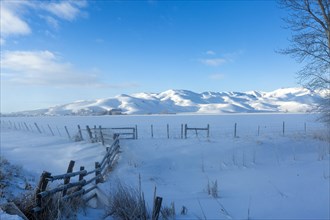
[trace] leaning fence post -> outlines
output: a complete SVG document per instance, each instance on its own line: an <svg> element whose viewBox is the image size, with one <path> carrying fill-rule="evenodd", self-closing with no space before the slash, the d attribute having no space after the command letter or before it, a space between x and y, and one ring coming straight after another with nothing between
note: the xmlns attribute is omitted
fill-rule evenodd
<svg viewBox="0 0 330 220"><path fill-rule="evenodd" d="M34 123L39 133L42 133L36 122Z"/></svg>
<svg viewBox="0 0 330 220"><path fill-rule="evenodd" d="M27 131L30 131L26 123L24 121L25 128L26 126Z"/></svg>
<svg viewBox="0 0 330 220"><path fill-rule="evenodd" d="M93 142L93 138L92 133L88 125L87 124L86 129L88 134L91 142Z"/></svg>
<svg viewBox="0 0 330 220"><path fill-rule="evenodd" d="M67 126L64 126L69 139L71 140L71 137L68 131Z"/></svg>
<svg viewBox="0 0 330 220"><path fill-rule="evenodd" d="M54 136L54 134L49 124L48 123L48 127L51 132L52 136Z"/></svg>
<svg viewBox="0 0 330 220"><path fill-rule="evenodd" d="M58 127L56 126L59 136L61 136L61 134Z"/></svg>
<svg viewBox="0 0 330 220"><path fill-rule="evenodd" d="M46 188L48 184L48 178L51 177L51 173L50 173L46 171L44 171L41 176L39 182L38 186L36 190L36 197L35 195L36 201L36 206L40 208L42 208L42 198L38 196L38 194L46 190Z"/></svg>
<svg viewBox="0 0 330 220"><path fill-rule="evenodd" d="M72 173L75 162L76 161L71 160L69 163L67 171L67 173ZM64 185L68 184L70 181L70 177L66 177L64 180ZM65 196L67 191L68 190L63 190L62 196Z"/></svg>
<svg viewBox="0 0 330 220"><path fill-rule="evenodd" d="M78 126L78 130L80 138L80 140L83 140L82 132L79 124Z"/></svg>

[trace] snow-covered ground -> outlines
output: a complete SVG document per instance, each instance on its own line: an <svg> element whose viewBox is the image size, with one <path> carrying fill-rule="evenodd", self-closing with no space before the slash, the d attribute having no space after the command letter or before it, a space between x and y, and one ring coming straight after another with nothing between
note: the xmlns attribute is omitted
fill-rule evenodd
<svg viewBox="0 0 330 220"><path fill-rule="evenodd" d="M105 151L102 145L93 143L69 141L62 128L66 126L73 135L77 130L76 125L103 125L101 127L138 126L139 140L121 140L121 152L118 164L105 183L100 185L100 191L110 194L117 181L137 187L140 174L147 203L151 208L154 187L157 186L157 194L163 198L163 206L175 202L177 219L330 219L330 175L329 171L330 149L329 142L320 139L330 132L324 125L315 122L316 115L296 114L252 114L247 115L181 115L159 116L121 116L87 117L47 117L1 118L1 156L7 159L14 164L20 165L37 179L43 170L58 174L64 173L70 160L76 160L75 168L84 165L87 169L93 167L95 161L100 161ZM210 135L208 139L205 132L199 132L197 136L194 132L188 133L188 139L180 139L180 126L183 122L193 127L205 127L210 123ZM18 124L24 122L32 127L34 121L46 131L40 134L34 129L33 133L23 130L8 129L9 122ZM78 219L102 219L104 211L100 209L88 209L86 216L81 212ZM207 184L212 185L217 180L219 197L215 198L207 194ZM183 205L188 209L187 215L179 215ZM237 138L233 138L234 123L237 123ZM150 136L150 124L154 125L154 139ZM166 124L170 124L170 139L166 133ZM54 130L55 136L50 135L48 124ZM283 122L285 122L285 132L283 137ZM257 132L259 126L259 137Z"/></svg>

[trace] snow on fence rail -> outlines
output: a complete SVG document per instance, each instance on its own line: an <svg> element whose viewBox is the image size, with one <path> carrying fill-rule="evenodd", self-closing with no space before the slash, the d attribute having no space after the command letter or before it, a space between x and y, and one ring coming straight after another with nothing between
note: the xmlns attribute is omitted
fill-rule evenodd
<svg viewBox="0 0 330 220"><path fill-rule="evenodd" d="M119 134L114 134L114 140L110 147L106 147L106 153L101 161L102 162L95 162L95 169L90 171L85 170L85 169L82 165L78 171L73 172L75 161L70 161L66 174L54 175L46 171L42 173L36 192L36 200L35 207L32 209L33 213L37 214L43 211L47 206L47 198L51 198L53 195L58 193L62 201L66 201L76 197L86 195L96 188L98 184L102 182L105 175L114 165L120 148L119 143ZM63 184L51 189L47 189L48 183L58 180L64 180ZM85 197L84 200L88 201L96 196L96 192ZM71 181L73 177L78 177L77 181ZM91 177L93 174L93 177L87 180L86 177Z"/></svg>

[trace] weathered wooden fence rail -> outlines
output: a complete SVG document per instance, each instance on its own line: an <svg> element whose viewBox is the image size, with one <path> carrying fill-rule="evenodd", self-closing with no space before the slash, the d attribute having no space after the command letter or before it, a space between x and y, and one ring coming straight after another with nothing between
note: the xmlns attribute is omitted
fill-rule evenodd
<svg viewBox="0 0 330 220"><path fill-rule="evenodd" d="M184 133L184 137L187 138L187 135L188 131L194 131L196 136L198 136L198 131L206 131L207 135L207 138L209 138L210 131L210 127L208 123L206 128L187 127L189 126L187 124L183 125L185 126L181 125L181 139L183 136L183 131Z"/></svg>
<svg viewBox="0 0 330 220"><path fill-rule="evenodd" d="M102 182L105 175L109 170L113 168L120 148L119 141L119 135L115 133L113 142L110 146L106 148L106 153L101 161L102 162L95 162L95 169L90 171L85 170L85 169L82 165L78 171L73 172L75 161L70 161L68 168L67 173L59 175L53 175L45 170L42 174L36 192L36 197L35 206L32 211L37 214L43 211L47 206L47 198L49 198L53 195L57 193L60 197L61 201L65 201L76 197L86 195L96 188L98 184ZM64 183L52 189L47 189L48 183L57 180L64 180ZM84 201L88 201L96 196L96 193L84 197ZM72 181L71 177L78 177L78 180ZM88 179L87 177L91 177L93 174L93 177Z"/></svg>
<svg viewBox="0 0 330 220"><path fill-rule="evenodd" d="M113 140L114 135L118 135L120 139L137 139L137 126L135 127L127 127L107 128L102 128L101 126L97 127L95 126L91 128L88 126L86 126L86 129L80 129L80 127L78 127L79 133L80 136L82 130L87 132L88 139L93 143L96 142L100 142L104 145L109 143L109 142ZM81 139L83 139L83 137L81 134Z"/></svg>

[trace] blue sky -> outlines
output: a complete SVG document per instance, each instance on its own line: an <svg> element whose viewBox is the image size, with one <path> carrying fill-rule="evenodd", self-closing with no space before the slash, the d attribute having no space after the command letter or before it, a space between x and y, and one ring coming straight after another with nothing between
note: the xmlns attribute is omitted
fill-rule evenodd
<svg viewBox="0 0 330 220"><path fill-rule="evenodd" d="M295 74L300 68L292 58L274 52L289 45L290 32L282 27L286 24L280 19L286 15L274 1L155 1L53 1L3 0L1 4L1 112L9 112L47 107L79 100L88 100L138 92L160 92L170 89L185 89L197 92L210 91L247 91L252 90L269 91L284 87L298 87Z"/></svg>

